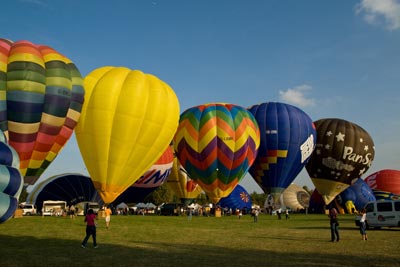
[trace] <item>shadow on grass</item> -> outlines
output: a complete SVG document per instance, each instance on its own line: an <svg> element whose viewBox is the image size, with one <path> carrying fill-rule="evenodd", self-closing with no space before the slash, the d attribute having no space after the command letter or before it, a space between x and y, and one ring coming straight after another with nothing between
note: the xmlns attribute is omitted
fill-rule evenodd
<svg viewBox="0 0 400 267"><path fill-rule="evenodd" d="M144 266L155 266L159 267L168 266L180 267L191 266L252 266L373 266L394 266L399 263L397 258L385 258L385 262L377 259L375 261L367 258L348 255L327 254L322 250L311 253L285 252L277 252L266 249L261 250L255 249L228 248L194 244L169 244L168 241L162 242L145 242L137 241L131 242L125 246L110 244L100 244L98 249L94 249L89 241L87 249L80 248L80 243L75 240L51 239L47 238L43 239L31 237L13 237L0 235L1 266L11 267L28 266L32 267L41 266L54 266L61 267L82 266L86 267L93 266L99 267L104 266L133 266L137 267ZM268 248L268 242L264 245Z"/></svg>

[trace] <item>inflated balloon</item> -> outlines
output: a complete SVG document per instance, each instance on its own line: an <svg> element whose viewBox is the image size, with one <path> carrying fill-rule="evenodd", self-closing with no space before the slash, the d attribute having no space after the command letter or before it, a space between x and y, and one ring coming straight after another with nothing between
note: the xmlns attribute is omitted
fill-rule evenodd
<svg viewBox="0 0 400 267"><path fill-rule="evenodd" d="M233 210L240 209L249 209L249 211L252 207L252 203L251 198L246 189L239 184L238 184L232 192L226 197L220 199L219 204L222 208L229 208Z"/></svg>
<svg viewBox="0 0 400 267"><path fill-rule="evenodd" d="M376 199L372 190L364 180L359 177L352 185L342 192L340 193L340 197L342 202L342 206L346 207L348 213L352 214L355 212L359 211L369 202L375 201Z"/></svg>
<svg viewBox="0 0 400 267"><path fill-rule="evenodd" d="M400 170L385 169L374 173L365 178L364 180L372 190L373 189L384 191L387 191L397 195L400 195Z"/></svg>
<svg viewBox="0 0 400 267"><path fill-rule="evenodd" d="M19 170L19 158L17 152L10 146L6 142L5 136L1 130L0 133L0 224L6 221L12 217L18 206L18 199L21 193L23 186L23 178Z"/></svg>
<svg viewBox="0 0 400 267"><path fill-rule="evenodd" d="M38 183L35 183L27 197L26 202L31 203L36 205L38 210L42 210L43 201L50 200L59 200L66 201L68 206L77 204L81 202L97 202L101 205L104 204L102 200L94 187L90 177L75 173L66 173L50 177Z"/></svg>
<svg viewBox="0 0 400 267"><path fill-rule="evenodd" d="M336 196L350 186L353 180L363 175L370 167L374 157L374 144L372 139L368 133L361 127L351 122L345 120L328 118L330 119L322 119L315 122L317 133L317 142L315 150L306 166L307 171L319 193L321 194L326 204L330 203Z"/></svg>
<svg viewBox="0 0 400 267"><path fill-rule="evenodd" d="M215 103L211 103L190 108L181 114L179 126L174 139L174 145L177 156L181 164L188 173L203 189L214 204L218 202L220 198L228 196L244 176L253 162L256 156L260 141L260 134L258 126L252 114L244 108L233 104Z"/></svg>
<svg viewBox="0 0 400 267"><path fill-rule="evenodd" d="M289 186L304 167L313 152L316 140L316 133L314 125L310 117L302 110L289 104L271 102L250 106L249 110L254 116L260 128L261 136L261 142L257 157L250 169L249 172L264 191L271 194L277 202L282 192Z"/></svg>
<svg viewBox="0 0 400 267"><path fill-rule="evenodd" d="M53 161L72 134L79 118L84 98L83 80L76 66L67 58L48 46L38 45L25 41L12 42L4 39L0 39L0 91L3 92L0 97L0 129L4 131L9 140L9 144L17 151L20 159L20 169L26 184L33 184Z"/></svg>
<svg viewBox="0 0 400 267"><path fill-rule="evenodd" d="M190 177L186 170L182 166L179 162L179 160L175 157L173 162L173 166L170 174L166 182L168 186L172 189L176 196L181 200L182 204L187 205L191 204L201 193L203 191L201 187L192 179Z"/></svg>
<svg viewBox="0 0 400 267"><path fill-rule="evenodd" d="M122 67L102 67L91 72L84 80L86 94L81 117L76 129L76 135L80 151L88 171L95 186L105 203L111 203L123 192L135 182L157 161L167 148L171 141L178 125L179 117L179 103L176 94L165 82L150 74L146 74L138 70L132 70Z"/></svg>
<svg viewBox="0 0 400 267"><path fill-rule="evenodd" d="M174 159L172 146L168 146L168 148L149 170L142 176L131 186L126 190L113 202L117 205L123 202L126 203L138 203L143 201L145 197L165 183L169 176L172 168Z"/></svg>
<svg viewBox="0 0 400 267"><path fill-rule="evenodd" d="M284 191L282 195L283 195L283 201L284 205L294 211L301 210L309 207L310 195L306 190L295 184L290 184Z"/></svg>

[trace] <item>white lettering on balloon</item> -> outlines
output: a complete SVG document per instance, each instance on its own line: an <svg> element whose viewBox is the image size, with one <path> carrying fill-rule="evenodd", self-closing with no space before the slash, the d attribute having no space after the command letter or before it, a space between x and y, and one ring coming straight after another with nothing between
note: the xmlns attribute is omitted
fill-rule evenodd
<svg viewBox="0 0 400 267"><path fill-rule="evenodd" d="M372 155L371 153L367 153L365 156L356 154L357 153L353 153L353 149L354 148L345 146L344 149L342 159L352 161L356 163L360 163L369 167L370 167L372 163L372 159L370 158Z"/></svg>
<svg viewBox="0 0 400 267"><path fill-rule="evenodd" d="M306 159L310 157L314 149L314 136L311 134L304 143L300 146L301 154L301 163L303 163Z"/></svg>

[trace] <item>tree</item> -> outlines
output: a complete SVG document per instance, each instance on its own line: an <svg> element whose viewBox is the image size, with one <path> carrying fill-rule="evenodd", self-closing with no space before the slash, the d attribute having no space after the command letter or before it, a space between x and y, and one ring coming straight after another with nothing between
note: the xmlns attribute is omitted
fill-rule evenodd
<svg viewBox="0 0 400 267"><path fill-rule="evenodd" d="M164 184L159 187L147 196L145 197L144 201L147 202L151 202L155 204L155 205L159 205L163 203L168 203L173 201L174 194L173 193L167 185L165 182Z"/></svg>

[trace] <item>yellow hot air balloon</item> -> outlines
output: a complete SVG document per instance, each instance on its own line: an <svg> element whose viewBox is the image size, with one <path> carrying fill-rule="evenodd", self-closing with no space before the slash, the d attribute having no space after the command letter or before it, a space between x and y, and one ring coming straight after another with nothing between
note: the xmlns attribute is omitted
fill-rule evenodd
<svg viewBox="0 0 400 267"><path fill-rule="evenodd" d="M190 204L200 195L203 190L195 181L191 179L189 175L179 162L177 158L174 158L173 166L170 174L166 182L174 192L176 196L180 198L181 202L186 205Z"/></svg>
<svg viewBox="0 0 400 267"><path fill-rule="evenodd" d="M99 68L91 72L84 80L84 84L86 92L84 104L82 108L81 117L76 129L76 134L78 145L84 161L95 187L105 203L110 203L114 200L146 172L160 157L167 148L171 141L177 128L179 119L179 103L176 94L165 82L150 74L146 74L138 70L133 70L123 67L114 67L108 66Z"/></svg>

